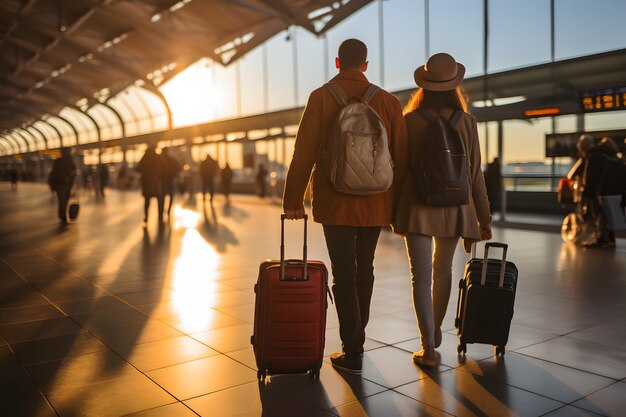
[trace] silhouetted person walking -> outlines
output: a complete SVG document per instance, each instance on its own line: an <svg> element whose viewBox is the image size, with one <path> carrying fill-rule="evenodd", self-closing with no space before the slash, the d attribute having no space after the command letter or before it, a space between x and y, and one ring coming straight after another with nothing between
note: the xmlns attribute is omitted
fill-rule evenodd
<svg viewBox="0 0 626 417"><path fill-rule="evenodd" d="M226 163L224 167L221 171L221 190L225 197L226 201L226 205L230 205L230 195L233 176L233 172L228 163Z"/></svg>
<svg viewBox="0 0 626 417"><path fill-rule="evenodd" d="M261 198L265 198L266 194L266 178L268 171L264 164L260 164L257 171L256 178L256 182L257 186L258 194Z"/></svg>
<svg viewBox="0 0 626 417"><path fill-rule="evenodd" d="M167 214L169 219L176 190L176 185L181 167L179 162L176 159L169 155L169 148L166 147L161 150L161 156L163 165L162 176L163 198L165 200L165 196L169 196L168 203Z"/></svg>
<svg viewBox="0 0 626 417"><path fill-rule="evenodd" d="M144 197L144 223L147 223L150 203L151 198L155 197L157 200L159 222L163 221L164 198L162 188L162 177L163 165L161 157L156 154L156 149L155 145L149 145L144 155L137 166L135 170L141 174L141 181L142 193Z"/></svg>
<svg viewBox="0 0 626 417"><path fill-rule="evenodd" d="M488 164L484 172L484 180L490 207L490 211L492 215L498 208L499 210L501 199L502 186L501 169L499 158L495 157L492 162Z"/></svg>
<svg viewBox="0 0 626 417"><path fill-rule="evenodd" d="M99 164L97 169L98 179L98 192L100 196L104 197L105 194L104 191L109 181L109 170L107 165L103 164Z"/></svg>
<svg viewBox="0 0 626 417"><path fill-rule="evenodd" d="M51 189L57 194L58 202L58 216L62 224L67 224L67 207L76 173L76 167L70 153L70 149L65 147L61 149L61 157L55 160L48 179L48 183Z"/></svg>
<svg viewBox="0 0 626 417"><path fill-rule="evenodd" d="M201 162L199 167L202 184L202 190L203 200L206 200L206 195L207 191L209 194L211 205L213 202L213 198L215 190L215 179L219 171L219 166L217 162L208 154L207 154L202 162Z"/></svg>
<svg viewBox="0 0 626 417"><path fill-rule="evenodd" d="M626 169L623 162L618 156L619 149L611 138L606 137L594 146L578 146L585 158L582 182L582 197L587 215L597 220L600 231L600 235L594 246L615 247L615 233L610 217L617 216L624 217L624 209L623 205L626 186Z"/></svg>
<svg viewBox="0 0 626 417"><path fill-rule="evenodd" d="M17 191L18 176L18 172L16 168L15 167L11 167L10 171L9 169L9 174L10 178L11 186L12 191Z"/></svg>

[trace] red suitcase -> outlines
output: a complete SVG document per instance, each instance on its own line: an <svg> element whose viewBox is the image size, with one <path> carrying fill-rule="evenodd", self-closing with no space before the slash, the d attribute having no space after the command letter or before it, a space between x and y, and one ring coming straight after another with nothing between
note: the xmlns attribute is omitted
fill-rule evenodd
<svg viewBox="0 0 626 417"><path fill-rule="evenodd" d="M303 260L284 259L284 228L285 214L281 218L281 237L280 260L265 260L260 265L258 280L254 288L256 295L255 306L254 333L250 340L253 346L258 370L257 377L262 380L267 374L278 373L301 373L308 372L311 377L318 379L324 353L327 301L328 288L327 283L328 273L323 261L307 261L307 215L304 219Z"/></svg>

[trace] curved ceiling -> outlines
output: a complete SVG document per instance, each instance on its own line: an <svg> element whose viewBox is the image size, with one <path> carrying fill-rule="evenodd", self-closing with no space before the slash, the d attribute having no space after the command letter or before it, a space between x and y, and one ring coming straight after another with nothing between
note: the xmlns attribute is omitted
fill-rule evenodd
<svg viewBox="0 0 626 417"><path fill-rule="evenodd" d="M86 109L113 96L135 83L159 95L158 84L166 81L203 56L227 65L291 25L298 25L319 36L373 0L144 0L1 0L0 5L0 97L3 103L0 109L0 132L10 132L17 128L32 124L46 114L56 114L64 108Z"/></svg>

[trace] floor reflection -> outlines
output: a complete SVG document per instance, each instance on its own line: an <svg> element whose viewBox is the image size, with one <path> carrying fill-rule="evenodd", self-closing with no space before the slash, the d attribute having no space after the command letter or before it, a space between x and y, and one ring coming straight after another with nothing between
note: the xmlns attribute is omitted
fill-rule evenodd
<svg viewBox="0 0 626 417"><path fill-rule="evenodd" d="M214 320L215 311L207 307L216 301L218 285L217 280L217 273L220 263L220 258L214 248L205 241L196 228L202 217L198 212L175 206L174 211L174 229L184 229L180 245L180 251L175 259L172 274L173 305L181 321L185 328L198 329L204 328Z"/></svg>

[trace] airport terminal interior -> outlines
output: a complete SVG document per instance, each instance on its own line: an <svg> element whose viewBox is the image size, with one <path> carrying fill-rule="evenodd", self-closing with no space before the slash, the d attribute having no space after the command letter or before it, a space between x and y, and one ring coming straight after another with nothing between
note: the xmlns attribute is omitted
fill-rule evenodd
<svg viewBox="0 0 626 417"><path fill-rule="evenodd" d="M189 416L244 417L370 417L421 416L620 417L626 415L626 230L617 230L615 246L583 247L568 240L561 224L576 206L558 199L565 179L578 161L576 144L581 134L613 139L623 160L626 155L626 5L624 1L548 0L235 0L1 0L0 9L0 415L10 417L185 417ZM453 263L452 291L434 367L416 366L411 356L422 347L412 301L409 264L404 240L386 226L380 235L374 263L375 280L361 376L334 369L329 356L342 350L336 308L329 298L322 367L318 379L302 374L272 374L260 380L251 341L255 317L255 288L262 260L280 258L282 195L299 123L310 93L336 74L334 59L340 42L356 37L368 44L368 79L395 95L404 106L416 88L412 72L436 52L448 52L467 67L463 88L478 124L483 170L498 157L502 191L493 203L493 241L509 244L507 257L519 270L512 322L504 355L496 355L493 345L470 343L461 354L456 320L460 280L470 256L458 244ZM160 223L154 199L146 221L137 165L150 145L164 150L180 164L171 211ZM79 206L77 217L59 223L57 195L48 184L49 174L62 149L67 149L78 171L68 202ZM228 199L218 174L213 198L201 193L200 163L209 155L221 169L233 169ZM332 269L321 224L308 221L308 259L322 261ZM302 258L302 221L286 221L286 258Z"/></svg>

